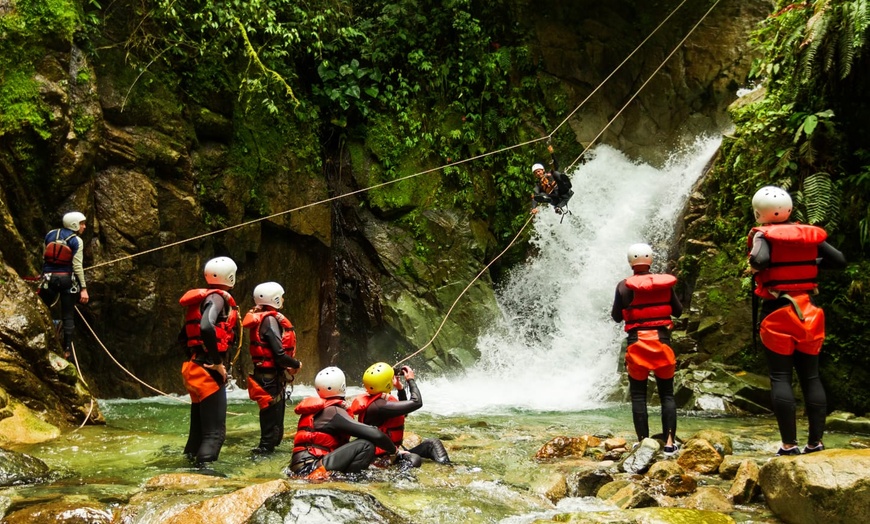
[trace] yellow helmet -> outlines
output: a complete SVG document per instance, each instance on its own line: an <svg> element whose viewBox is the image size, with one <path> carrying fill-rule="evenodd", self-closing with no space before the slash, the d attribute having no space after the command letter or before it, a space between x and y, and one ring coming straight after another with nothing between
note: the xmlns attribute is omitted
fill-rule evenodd
<svg viewBox="0 0 870 524"><path fill-rule="evenodd" d="M392 388L392 383L394 375L394 370L388 363L380 362L372 365L364 372L363 379L363 385L369 394L391 393Z"/></svg>

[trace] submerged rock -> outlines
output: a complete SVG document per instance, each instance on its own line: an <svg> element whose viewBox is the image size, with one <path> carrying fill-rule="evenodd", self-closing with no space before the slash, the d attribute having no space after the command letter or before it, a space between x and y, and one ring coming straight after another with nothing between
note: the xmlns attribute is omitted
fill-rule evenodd
<svg viewBox="0 0 870 524"><path fill-rule="evenodd" d="M50 469L45 463L38 459L29 455L12 451L0 449L0 486L9 486L23 484L30 484L39 482L45 479L49 473Z"/></svg>
<svg viewBox="0 0 870 524"><path fill-rule="evenodd" d="M720 513L699 510L675 508L640 508L628 510L607 512L592 512L559 514L549 522L579 522L591 524L734 524L734 520L730 516ZM536 520L537 523L548 522L543 520Z"/></svg>
<svg viewBox="0 0 870 524"><path fill-rule="evenodd" d="M282 493L269 498L262 507L255 512L247 522L251 524L271 524L275 522L302 522L347 523L365 522L375 524L398 524L407 522L407 519L400 516L385 507L373 496L356 492L343 491L338 489L305 489Z"/></svg>

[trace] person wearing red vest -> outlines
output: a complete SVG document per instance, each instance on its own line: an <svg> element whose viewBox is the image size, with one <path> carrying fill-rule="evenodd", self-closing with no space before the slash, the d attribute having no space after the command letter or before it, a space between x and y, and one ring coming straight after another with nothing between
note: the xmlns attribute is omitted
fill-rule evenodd
<svg viewBox="0 0 870 524"><path fill-rule="evenodd" d="M208 261L204 268L205 279L209 286L205 289L193 289L185 293L179 301L186 310L184 327L180 336L187 348L189 359L182 365L182 375L191 399L190 424L189 435L183 454L200 466L217 460L226 434L226 417L227 403L226 388L227 374L226 370L227 350L234 345L237 336L238 314L235 301L228 291L235 285L237 266L229 257L218 257Z"/></svg>
<svg viewBox="0 0 870 524"><path fill-rule="evenodd" d="M381 448L394 458L398 451L389 436L374 427L355 421L347 412L345 402L346 386L345 375L338 367L326 367L315 376L314 385L318 396L307 397L296 406L295 411L300 416L294 441L293 457L285 473L289 475L305 477L311 480L322 480L328 478L332 472L356 473L368 468L375 458L375 448ZM351 437L357 437L352 442Z"/></svg>
<svg viewBox="0 0 870 524"><path fill-rule="evenodd" d="M65 214L62 219L63 227L53 230L46 234L44 241L45 247L43 257L42 283L38 293L42 300L50 307L59 299L61 304L61 319L63 334L63 357L69 359L72 352L72 346L75 329L75 303L88 304L89 298L83 267L83 243L81 239L86 227L86 216L80 212L73 211Z"/></svg>
<svg viewBox="0 0 870 524"><path fill-rule="evenodd" d="M410 394L410 399L395 371L388 363L380 362L369 367L363 374L363 384L367 392L355 398L348 410L351 416L357 416L360 422L374 426L389 436L396 447L401 447L403 442L405 416L421 408L423 403L415 378L415 372L408 366L401 367L400 372L406 383ZM440 464L451 464L447 452L442 442L437 437L424 440L417 446L398 456L398 463L402 466L420 467L423 458L429 458ZM386 450L376 449L376 455L381 458L387 455ZM393 386L398 390L398 398L391 395Z"/></svg>
<svg viewBox="0 0 870 524"><path fill-rule="evenodd" d="M255 286L253 293L255 307L246 314L241 325L249 330L249 348L255 370L247 377L247 389L250 398L258 403L261 434L258 446L251 451L256 454L269 454L282 442L284 432L286 372L292 377L301 367L301 362L295 358L296 348L296 337L294 327L287 318L278 311L284 304L284 288L275 282L266 282Z"/></svg>
<svg viewBox="0 0 870 524"><path fill-rule="evenodd" d="M754 215L759 225L751 230L748 237L749 263L755 286L754 295L761 300L761 322L757 327L768 362L773 407L782 442L776 455L797 455L802 452L798 446L795 411L796 403L792 386L793 371L797 372L804 396L809 428L804 454L824 450L822 441L827 411L826 396L819 374L819 355L825 334L825 312L813 303L812 296L817 293L818 269L840 269L846 266L844 255L825 241L827 235L823 228L789 221L793 206L790 195L780 187L766 186L757 191L752 200Z"/></svg>
<svg viewBox="0 0 870 524"><path fill-rule="evenodd" d="M677 279L671 275L650 273L653 258L652 249L648 244L633 244L628 251L628 260L634 274L617 285L611 316L615 322L625 322L625 330L628 334L626 343L625 364L628 374L634 427L639 441L649 437L649 429L647 405L647 384L649 372L653 372L661 404L662 433L665 440L664 455L674 456L678 449L675 438L677 424L673 382L676 360L670 345L670 331L673 327L672 317L679 317L682 313L682 305L673 289Z"/></svg>

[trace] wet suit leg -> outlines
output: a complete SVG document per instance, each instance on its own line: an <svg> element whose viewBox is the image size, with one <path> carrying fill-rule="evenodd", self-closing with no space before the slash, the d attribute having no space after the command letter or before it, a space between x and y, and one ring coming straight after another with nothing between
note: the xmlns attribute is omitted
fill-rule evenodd
<svg viewBox="0 0 870 524"><path fill-rule="evenodd" d="M63 334L63 345L65 353L70 353L75 329L75 324L74 319L77 294L71 293L72 285L72 274L52 274L46 287L40 290L40 295L44 302L50 307L55 300L59 297L61 308L61 314Z"/></svg>
<svg viewBox="0 0 870 524"><path fill-rule="evenodd" d="M669 436L675 437L677 424L676 405L674 395L674 382L673 377L666 379L655 377L658 393L661 403L661 409L662 431L666 442Z"/></svg>
<svg viewBox="0 0 870 524"><path fill-rule="evenodd" d="M797 351L793 355L794 362L805 401L805 407L809 425L808 444L815 445L821 441L824 433L827 410L826 395L819 374L819 355L811 355Z"/></svg>
<svg viewBox="0 0 870 524"><path fill-rule="evenodd" d="M200 403L192 401L190 409L190 415L189 436L183 452L188 459L193 460L196 458L202 439L202 426L200 414Z"/></svg>
<svg viewBox="0 0 870 524"><path fill-rule="evenodd" d="M797 445L795 407L796 403L791 383L793 373L794 361L793 355L783 355L764 348L768 363L773 410L776 417L781 438L783 444L792 444Z"/></svg>
<svg viewBox="0 0 870 524"><path fill-rule="evenodd" d="M260 441L258 447L261 451L271 452L282 442L284 431L284 421L286 405L284 397L284 385L275 371L266 374L254 373L254 380L276 401L266 408L259 411L259 419L261 431Z"/></svg>
<svg viewBox="0 0 870 524"><path fill-rule="evenodd" d="M649 430L647 404L647 379L639 380L629 377L629 387L632 409L632 415L635 431L640 441L649 436Z"/></svg>
<svg viewBox="0 0 870 524"><path fill-rule="evenodd" d="M417 446L409 450L411 454L417 455L423 458L431 459L440 464L449 464L451 463L446 450L442 442L438 439L434 438L424 440Z"/></svg>
<svg viewBox="0 0 870 524"><path fill-rule="evenodd" d="M355 473L366 469L373 461L375 457L375 446L371 442L362 439L358 439L342 446L328 454L322 459L322 463L326 470L331 471L337 471L347 473Z"/></svg>

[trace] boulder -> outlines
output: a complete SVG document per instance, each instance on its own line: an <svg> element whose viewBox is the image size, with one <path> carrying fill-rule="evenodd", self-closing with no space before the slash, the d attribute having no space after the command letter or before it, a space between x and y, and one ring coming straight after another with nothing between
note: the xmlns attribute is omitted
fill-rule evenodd
<svg viewBox="0 0 870 524"><path fill-rule="evenodd" d="M45 480L51 469L45 463L38 459L29 455L8 450L0 449L0 487L24 484L32 484Z"/></svg>
<svg viewBox="0 0 870 524"><path fill-rule="evenodd" d="M701 439L692 439L685 442L680 455L677 461L685 470L701 473L711 473L717 471L723 459L719 453L708 441Z"/></svg>
<svg viewBox="0 0 870 524"><path fill-rule="evenodd" d="M569 437L561 436L554 438L541 447L536 454L536 459L547 459L567 457L582 457L585 453L587 446L587 439L585 436L577 437Z"/></svg>
<svg viewBox="0 0 870 524"><path fill-rule="evenodd" d="M705 440L713 446L713 447L722 457L733 454L733 446L731 437L721 431L706 429L696 432L690 439L701 439Z"/></svg>
<svg viewBox="0 0 870 524"><path fill-rule="evenodd" d="M837 449L799 456L774 458L762 467L759 476L759 484L769 507L781 519L792 524L816 523L835 524L870 522L870 450L845 450Z"/></svg>
<svg viewBox="0 0 870 524"><path fill-rule="evenodd" d="M655 456L661 450L661 446L658 441L650 438L646 438L627 455L622 460L618 465L619 471L630 473L643 473L647 471L655 461Z"/></svg>
<svg viewBox="0 0 870 524"><path fill-rule="evenodd" d="M602 486L613 481L613 476L608 471L597 466L580 466L566 476L567 491L567 495L571 497L577 497L594 496Z"/></svg>
<svg viewBox="0 0 870 524"><path fill-rule="evenodd" d="M759 468L752 460L743 460L740 465L736 473L734 481L728 493L728 497L736 504L746 504L752 501L758 491L759 472Z"/></svg>

